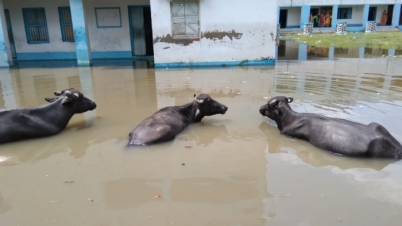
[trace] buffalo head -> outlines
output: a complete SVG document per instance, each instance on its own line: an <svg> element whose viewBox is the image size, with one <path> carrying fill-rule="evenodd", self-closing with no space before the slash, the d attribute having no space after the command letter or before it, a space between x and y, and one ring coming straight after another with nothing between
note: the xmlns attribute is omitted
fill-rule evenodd
<svg viewBox="0 0 402 226"><path fill-rule="evenodd" d="M57 100L62 99L61 102L62 105L70 109L75 113L83 113L87 111L91 111L95 109L96 107L96 103L91 100L87 98L81 93L73 88L69 88L61 91L55 91L54 94L58 98L45 98L46 101L50 103L54 102Z"/></svg>
<svg viewBox="0 0 402 226"><path fill-rule="evenodd" d="M194 95L194 100L197 106L196 115L196 121L198 121L202 119L202 117L207 116L211 116L217 114L225 114L228 109L228 107L211 98L209 95L205 94L201 94L197 97L195 93Z"/></svg>
<svg viewBox="0 0 402 226"><path fill-rule="evenodd" d="M279 119L280 115L280 110L282 107L289 108L290 108L289 103L291 103L293 101L293 97L277 96L268 100L267 104L264 105L260 107L259 111L261 115L266 116L271 119L275 121Z"/></svg>

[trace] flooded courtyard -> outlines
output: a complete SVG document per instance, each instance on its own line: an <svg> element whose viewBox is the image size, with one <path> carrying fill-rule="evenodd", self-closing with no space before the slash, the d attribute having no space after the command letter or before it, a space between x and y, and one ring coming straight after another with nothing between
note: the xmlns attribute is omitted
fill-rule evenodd
<svg viewBox="0 0 402 226"><path fill-rule="evenodd" d="M0 107L10 108L45 105L44 97L53 97L53 91L73 87L97 103L97 110L74 116L64 131L57 136L0 145L0 225L14 226L81 225L113 226L118 225L277 225L399 225L402 219L402 161L350 158L334 155L314 147L309 143L280 135L275 123L259 114L258 109L271 97L278 95L294 97L293 110L300 112L313 112L363 123L377 122L383 125L398 141L402 143L402 59L395 57L359 57L359 50L352 55L343 56L336 50L334 59L298 60L300 54L288 48L288 53L282 49L274 67L247 67L204 69L147 69L147 62L129 62L116 66L100 64L90 68L78 68L73 65L52 67L49 63L22 63L13 69L1 69L1 88ZM129 132L144 119L162 107L185 104L193 100L193 95L204 92L229 108L226 114L206 117L199 123L190 125L172 142L146 147L126 147ZM317 54L326 58L330 53Z"/></svg>

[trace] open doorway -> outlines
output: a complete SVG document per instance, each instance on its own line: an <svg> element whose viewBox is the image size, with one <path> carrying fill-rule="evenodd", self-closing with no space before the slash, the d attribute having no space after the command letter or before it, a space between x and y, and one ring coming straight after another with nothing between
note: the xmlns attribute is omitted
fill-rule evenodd
<svg viewBox="0 0 402 226"><path fill-rule="evenodd" d="M313 8L310 10L310 14L311 12L313 16L319 14L319 8Z"/></svg>
<svg viewBox="0 0 402 226"><path fill-rule="evenodd" d="M386 26L387 25L392 25L393 15L393 13L394 5L388 5L387 18Z"/></svg>
<svg viewBox="0 0 402 226"><path fill-rule="evenodd" d="M369 7L368 20L369 21L376 21L377 7Z"/></svg>
<svg viewBox="0 0 402 226"><path fill-rule="evenodd" d="M287 16L288 10L286 9L281 9L280 12L279 18L280 28L286 28L287 24Z"/></svg>
<svg viewBox="0 0 402 226"><path fill-rule="evenodd" d="M132 56L154 56L153 49L153 41L152 30L151 13L150 6L128 6L129 15L130 33L131 38L132 50Z"/></svg>

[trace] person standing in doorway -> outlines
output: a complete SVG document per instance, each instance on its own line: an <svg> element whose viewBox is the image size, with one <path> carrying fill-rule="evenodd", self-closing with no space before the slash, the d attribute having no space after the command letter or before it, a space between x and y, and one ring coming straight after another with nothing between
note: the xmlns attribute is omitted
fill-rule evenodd
<svg viewBox="0 0 402 226"><path fill-rule="evenodd" d="M327 12L325 16L325 27L329 27L331 22L331 18L329 12Z"/></svg>
<svg viewBox="0 0 402 226"><path fill-rule="evenodd" d="M381 26L385 26L387 21L388 17L386 10L384 10L381 18L380 24Z"/></svg>
<svg viewBox="0 0 402 226"><path fill-rule="evenodd" d="M310 13L309 18L309 23L312 23L312 17L313 19L312 13Z"/></svg>
<svg viewBox="0 0 402 226"><path fill-rule="evenodd" d="M313 27L317 27L318 25L318 19L319 21L318 12L317 14L313 16Z"/></svg>
<svg viewBox="0 0 402 226"><path fill-rule="evenodd" d="M323 27L325 23L325 18L323 13L321 11L319 18L319 27Z"/></svg>

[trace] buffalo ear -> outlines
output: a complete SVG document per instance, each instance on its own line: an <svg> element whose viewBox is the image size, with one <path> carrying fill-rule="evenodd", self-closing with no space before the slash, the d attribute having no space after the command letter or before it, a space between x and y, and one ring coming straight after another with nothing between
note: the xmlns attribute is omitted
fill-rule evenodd
<svg viewBox="0 0 402 226"><path fill-rule="evenodd" d="M57 100L57 98L45 98L46 101L50 103L51 103Z"/></svg>
<svg viewBox="0 0 402 226"><path fill-rule="evenodd" d="M62 101L61 103L64 105L68 104L72 102L72 98L65 96Z"/></svg>
<svg viewBox="0 0 402 226"><path fill-rule="evenodd" d="M293 102L293 98L292 97L288 97L287 100L288 104L289 103Z"/></svg>
<svg viewBox="0 0 402 226"><path fill-rule="evenodd" d="M279 103L277 99L273 99L273 100L268 103L268 104L270 107L271 108L276 108L278 104Z"/></svg>

